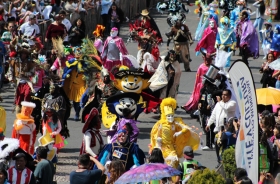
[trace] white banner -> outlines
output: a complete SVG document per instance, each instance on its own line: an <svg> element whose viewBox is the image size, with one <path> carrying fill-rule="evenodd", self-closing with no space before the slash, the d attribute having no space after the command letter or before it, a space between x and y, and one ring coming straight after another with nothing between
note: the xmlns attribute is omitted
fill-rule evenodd
<svg viewBox="0 0 280 184"><path fill-rule="evenodd" d="M229 70L229 74L231 79L233 88L236 96L238 105L240 110L241 118L241 122L235 150L236 166L246 169L249 178L252 180L253 184L257 184L258 182L259 165L258 138L258 122L257 103L254 83L251 72L247 65L241 61L236 61Z"/></svg>
<svg viewBox="0 0 280 184"><path fill-rule="evenodd" d="M279 58L275 60L268 65L269 67L270 68L276 70L280 70L280 58Z"/></svg>

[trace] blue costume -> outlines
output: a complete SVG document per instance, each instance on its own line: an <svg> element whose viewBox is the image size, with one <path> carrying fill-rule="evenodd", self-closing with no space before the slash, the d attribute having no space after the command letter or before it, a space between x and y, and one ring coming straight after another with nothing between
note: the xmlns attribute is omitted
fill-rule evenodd
<svg viewBox="0 0 280 184"><path fill-rule="evenodd" d="M263 43L262 41L262 47L264 55L264 58L262 59L266 59L266 57L269 52L270 51L273 37L273 30L271 29L272 27L271 23L267 23L266 21L265 25L268 24L269 26L269 28L264 30L259 31L262 32L263 36L264 35Z"/></svg>
<svg viewBox="0 0 280 184"><path fill-rule="evenodd" d="M231 11L230 16L230 27L235 29L237 24L238 19L239 21L239 16L240 12L246 9L244 6L241 10L237 7L235 9Z"/></svg>
<svg viewBox="0 0 280 184"><path fill-rule="evenodd" d="M126 171L130 170L134 165L139 166L145 163L145 155L143 151L139 148L138 144L127 141L125 144L121 144L117 142L111 144L107 144L101 152L98 159L102 165L105 165L107 161L118 160L122 161L123 165L124 163L125 169Z"/></svg>
<svg viewBox="0 0 280 184"><path fill-rule="evenodd" d="M277 52L280 52L280 25L276 24L278 25L275 25L275 30L277 30L277 33L274 32L271 45L270 50Z"/></svg>

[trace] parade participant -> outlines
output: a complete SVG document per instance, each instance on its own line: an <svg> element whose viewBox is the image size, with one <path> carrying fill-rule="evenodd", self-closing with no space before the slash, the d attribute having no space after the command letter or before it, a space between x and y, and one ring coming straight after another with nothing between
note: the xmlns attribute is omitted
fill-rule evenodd
<svg viewBox="0 0 280 184"><path fill-rule="evenodd" d="M214 53L216 51L215 46L216 36L218 31L217 30L217 26L216 22L212 17L209 21L209 25L205 30L200 41L198 43L195 49L196 52L200 52L200 49L204 49L210 54Z"/></svg>
<svg viewBox="0 0 280 184"><path fill-rule="evenodd" d="M240 44L239 46L241 50L242 58L243 62L248 65L249 65L248 60L248 58L253 56L254 60L255 59L259 57L259 45L258 36L256 31L251 21L250 20L250 16L249 11L243 10L240 14L240 20L237 25L237 37L241 38L240 39Z"/></svg>
<svg viewBox="0 0 280 184"><path fill-rule="evenodd" d="M45 76L45 72L43 68L44 68L44 64L46 64L46 58L41 55L40 56L39 54L38 59L35 59L34 64L34 76L30 77L30 79L33 85L33 87L35 91L35 93L42 87L43 83L43 79Z"/></svg>
<svg viewBox="0 0 280 184"><path fill-rule="evenodd" d="M48 151L47 156L47 160L51 161L54 165L55 168L58 161L57 153L57 149L58 148L54 147L54 143L55 143L53 138L49 135L51 134L46 134L39 137L38 142L39 142L39 146L41 146L45 147ZM35 159L37 159L37 155L36 152L37 146L33 155L34 160Z"/></svg>
<svg viewBox="0 0 280 184"><path fill-rule="evenodd" d="M103 34L105 30L105 27L101 25L97 25L95 31L94 29L93 34L95 38L94 45L98 51L99 55L102 53L103 47L104 46L103 43L103 39L102 41Z"/></svg>
<svg viewBox="0 0 280 184"><path fill-rule="evenodd" d="M9 80L9 81L13 81L17 86L16 89L15 100L16 112L19 113L20 111L20 105L22 101L30 101L31 99L31 92L35 92L34 88L33 90L33 85L30 79L34 74L34 63L31 61L29 61L30 50L30 46L26 43L22 43L22 47L17 50L19 57L18 59L15 54L12 57L10 52L9 70L7 73Z"/></svg>
<svg viewBox="0 0 280 184"><path fill-rule="evenodd" d="M19 184L17 183L23 184L21 183L28 184L36 184L36 181L32 171L26 167L27 163L27 159L25 154L23 153L19 153L15 155L14 159L16 162L15 166L10 168L8 171L8 182L10 182L12 184Z"/></svg>
<svg viewBox="0 0 280 184"><path fill-rule="evenodd" d="M61 127L61 123L55 110L47 108L48 109L45 109L43 116L42 126L42 130L43 136L46 135L50 135L54 141L54 147L57 147L55 148L60 149L64 147L65 146L64 142L64 138L60 135Z"/></svg>
<svg viewBox="0 0 280 184"><path fill-rule="evenodd" d="M165 85L165 87L161 89L160 94L160 98L162 99L167 97L171 97L176 99L178 92L179 85L180 81L181 73L180 65L178 61L178 58L175 51L174 50L170 50L167 55L161 62L164 64L166 72L167 72L167 85Z"/></svg>
<svg viewBox="0 0 280 184"><path fill-rule="evenodd" d="M213 56L214 54L210 55L212 54L202 52L203 56L202 56L204 63L202 63L199 67L197 71L196 78L194 85L194 89L191 96L189 100L185 105L181 107L182 109L188 112L192 112L197 109L198 105L199 98L200 92L201 89L203 85L201 76L202 77L207 72L209 67L213 60Z"/></svg>
<svg viewBox="0 0 280 184"><path fill-rule="evenodd" d="M239 0L236 2L236 6L238 6L232 10L232 12L230 14L230 28L235 29L238 21L240 17L239 16L239 15L242 11L246 9L246 5L245 1L241 0Z"/></svg>
<svg viewBox="0 0 280 184"><path fill-rule="evenodd" d="M265 25L265 29L263 30L261 30L262 35L263 33L264 38L262 43L262 47L264 55L263 59L266 59L267 57L267 55L270 51L271 46L272 42L273 36L272 24L269 22L265 22L264 25Z"/></svg>
<svg viewBox="0 0 280 184"><path fill-rule="evenodd" d="M159 121L154 125L151 131L151 139L150 150L154 149L156 147L162 149L164 160L165 158L165 163L177 169L179 163L179 159L183 154L183 149L185 145L191 146L194 151L198 149L200 143L200 139L198 135L190 130L190 128L185 124L181 118L174 117L175 111L177 104L176 100L173 98L165 98L160 105L161 113L161 117Z"/></svg>
<svg viewBox="0 0 280 184"><path fill-rule="evenodd" d="M141 165L145 163L145 155L143 151L139 148L138 144L134 143L135 142L130 142L130 138L131 132L127 132L129 131L124 127L118 131L117 141L113 143L109 144L106 145L103 150L100 154L98 158L99 158L101 164L105 166L106 165L110 163L110 161L115 160L121 160L124 165L126 171L130 170L130 169Z"/></svg>
<svg viewBox="0 0 280 184"><path fill-rule="evenodd" d="M191 70L189 64L190 60L189 43L190 45L193 43L192 39L191 34L188 27L186 25L182 24L180 20L177 19L176 24L172 27L170 32L165 35L168 37L167 45L167 49L168 49L170 41L173 40L174 40L174 47L173 49L177 52L175 53L180 55L180 59L184 64L184 68L186 72L190 72Z"/></svg>
<svg viewBox="0 0 280 184"><path fill-rule="evenodd" d="M62 88L59 87L58 84L51 82L49 89L50 92L46 94L45 95L42 101L42 111L44 111L49 108L49 109L53 109L57 112L58 116L59 119L62 126L61 134L66 138L69 137L69 131L67 127L67 120L70 115L70 109L71 109L69 105L70 104L69 100L66 95ZM53 81L56 82L58 81Z"/></svg>
<svg viewBox="0 0 280 184"><path fill-rule="evenodd" d="M235 50L236 44L236 36L233 29L229 28L230 20L229 21L228 17L223 17L220 19L221 25L222 23L221 27L218 28L218 32L217 33L215 47L218 49L223 50L227 52L231 52L231 51ZM227 60L225 67L230 67L230 56Z"/></svg>
<svg viewBox="0 0 280 184"><path fill-rule="evenodd" d="M97 109L93 107L89 114L87 114L85 118L85 123L82 132L84 134L82 143L80 151L80 155L86 153L87 153L92 156L92 157L97 158L100 152L104 145L104 143L101 135L99 129L100 131L101 126L101 122L99 118L99 114Z"/></svg>
<svg viewBox="0 0 280 184"><path fill-rule="evenodd" d="M256 7L256 19L254 23L254 27L257 29L257 33L258 32L260 37L259 38L260 43L264 42L263 41L263 36L261 32L260 32L262 29L263 24L265 19L264 20L265 7L264 0L258 0L252 5Z"/></svg>
<svg viewBox="0 0 280 184"><path fill-rule="evenodd" d="M22 101L21 104L22 108L21 109L21 113L16 114L16 119L14 122L12 133L12 138L17 138L20 142L20 148L21 148L25 151L30 154L34 154L34 146L36 138L36 126L34 122L34 118L31 115L33 110L36 106L35 104L30 102Z"/></svg>
<svg viewBox="0 0 280 184"><path fill-rule="evenodd" d="M1 106L0 107L0 127L2 130L4 134L6 130L6 113L5 109Z"/></svg>
<svg viewBox="0 0 280 184"><path fill-rule="evenodd" d="M156 41L157 39L157 44L159 44L163 42L162 37L159 29L156 23L152 17L150 15L149 11L146 9L144 9L140 14L140 23L139 20L135 21L136 22L132 25L131 25L134 30L137 31L138 36L144 36L145 31L146 32L150 35L151 34L155 35Z"/></svg>
<svg viewBox="0 0 280 184"><path fill-rule="evenodd" d="M128 52L122 39L116 35L118 34L118 28L112 28L111 31L111 36L108 37L105 42L104 45L103 49L101 53L101 59L102 57L104 67L108 69L110 72L114 65L122 65L123 59L123 55L127 55L128 53Z"/></svg>
<svg viewBox="0 0 280 184"><path fill-rule="evenodd" d="M224 9L223 17L227 16L226 17L230 18L230 15L233 10L234 10L236 2L235 0L223 0L221 1L220 2L220 8L223 9Z"/></svg>
<svg viewBox="0 0 280 184"><path fill-rule="evenodd" d="M276 24L278 25L275 25L273 36L271 45L270 50L273 54L275 59L277 59L280 55L280 44L279 46L280 38L280 25Z"/></svg>

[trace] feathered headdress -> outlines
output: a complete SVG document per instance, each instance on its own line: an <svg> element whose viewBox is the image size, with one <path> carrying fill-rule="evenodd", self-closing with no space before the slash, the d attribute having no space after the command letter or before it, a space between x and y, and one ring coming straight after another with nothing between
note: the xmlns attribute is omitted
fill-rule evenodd
<svg viewBox="0 0 280 184"><path fill-rule="evenodd" d="M166 114L163 112L165 112L164 108L168 106L174 110L176 109L177 105L177 103L175 99L170 97L163 99L160 105L161 115L161 119L164 120L166 119Z"/></svg>
<svg viewBox="0 0 280 184"><path fill-rule="evenodd" d="M82 51L82 55L89 56L97 56L98 54L97 50L94 45L94 42L88 38L84 38L86 39L83 39L82 48L81 53Z"/></svg>
<svg viewBox="0 0 280 184"><path fill-rule="evenodd" d="M103 36L103 32L105 29L106 28L102 25L97 25L95 30L93 31L93 35L97 38L101 36Z"/></svg>
<svg viewBox="0 0 280 184"><path fill-rule="evenodd" d="M53 47L56 51L59 58L60 57L64 56L64 52L63 39L59 37L58 39L53 38L52 40L53 46Z"/></svg>

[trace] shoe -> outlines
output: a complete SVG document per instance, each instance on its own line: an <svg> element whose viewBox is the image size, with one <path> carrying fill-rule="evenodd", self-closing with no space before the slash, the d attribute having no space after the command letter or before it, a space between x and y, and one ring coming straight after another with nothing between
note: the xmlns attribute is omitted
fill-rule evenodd
<svg viewBox="0 0 280 184"><path fill-rule="evenodd" d="M157 109L152 108L154 109L150 110L155 114L159 114L158 113Z"/></svg>
<svg viewBox="0 0 280 184"><path fill-rule="evenodd" d="M74 119L75 121L79 121L80 120L78 116L75 116Z"/></svg>
<svg viewBox="0 0 280 184"><path fill-rule="evenodd" d="M144 113L148 114L149 113L148 108L145 108L144 111Z"/></svg>
<svg viewBox="0 0 280 184"><path fill-rule="evenodd" d="M187 70L184 71L186 72L191 72L191 69L187 69Z"/></svg>
<svg viewBox="0 0 280 184"><path fill-rule="evenodd" d="M217 163L219 164L215 167L216 169L220 167L221 163Z"/></svg>
<svg viewBox="0 0 280 184"><path fill-rule="evenodd" d="M192 62L192 59L189 59L189 62Z"/></svg>
<svg viewBox="0 0 280 184"><path fill-rule="evenodd" d="M185 107L184 106L180 106L181 109L185 111L186 111Z"/></svg>
<svg viewBox="0 0 280 184"><path fill-rule="evenodd" d="M207 146L206 146L201 149L203 150L209 150L211 149Z"/></svg>

